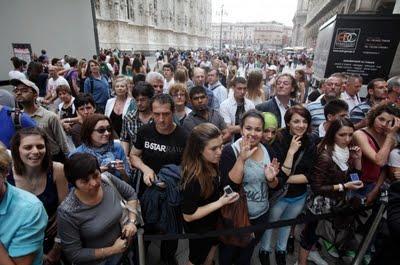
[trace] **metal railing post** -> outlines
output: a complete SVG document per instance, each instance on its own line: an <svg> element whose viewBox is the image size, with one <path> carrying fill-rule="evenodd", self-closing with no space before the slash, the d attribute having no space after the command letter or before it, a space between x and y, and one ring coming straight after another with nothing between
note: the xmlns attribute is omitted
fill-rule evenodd
<svg viewBox="0 0 400 265"><path fill-rule="evenodd" d="M144 236L144 230L143 228L139 228L137 232L138 248L138 255L139 265L145 265L145 252L144 239L143 234Z"/></svg>

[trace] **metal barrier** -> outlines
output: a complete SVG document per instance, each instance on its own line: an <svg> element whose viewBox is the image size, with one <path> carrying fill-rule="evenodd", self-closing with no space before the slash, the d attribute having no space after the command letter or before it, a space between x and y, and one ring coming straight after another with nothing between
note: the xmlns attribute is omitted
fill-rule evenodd
<svg viewBox="0 0 400 265"><path fill-rule="evenodd" d="M298 218L287 220L283 220L271 223L261 224L242 228L234 229L229 229L212 231L202 234L186 233L188 234L174 234L152 235L144 235L144 231L142 228L138 229L137 235L138 245L138 257L139 265L145 265L145 252L144 241L163 240L191 239L196 239L212 237L217 237L221 235L235 234L239 234L253 232L257 231L264 230L293 225L300 224L312 221L325 219L330 218L336 216L336 213L327 213L329 214L315 215L311 215L313 214L299 216ZM364 245L368 246L369 244L367 239L371 240L378 225L379 221L375 221L373 227L375 229L373 233L370 231L372 235L364 240ZM356 211L351 211L352 214L356 213L369 208L363 208ZM383 213L385 207L384 203L380 206L383 207L381 212ZM361 263L354 263L354 265L357 265ZM361 262L363 256L361 254ZM375 226L375 222L377 223Z"/></svg>

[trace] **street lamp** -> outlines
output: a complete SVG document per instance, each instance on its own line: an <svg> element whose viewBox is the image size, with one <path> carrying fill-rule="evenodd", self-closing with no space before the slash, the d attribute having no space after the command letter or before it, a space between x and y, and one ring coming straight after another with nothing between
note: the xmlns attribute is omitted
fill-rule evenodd
<svg viewBox="0 0 400 265"><path fill-rule="evenodd" d="M221 8L221 14L220 29L220 33L219 48L219 52L221 55L222 51L222 30L223 14L223 10L224 6L222 3Z"/></svg>

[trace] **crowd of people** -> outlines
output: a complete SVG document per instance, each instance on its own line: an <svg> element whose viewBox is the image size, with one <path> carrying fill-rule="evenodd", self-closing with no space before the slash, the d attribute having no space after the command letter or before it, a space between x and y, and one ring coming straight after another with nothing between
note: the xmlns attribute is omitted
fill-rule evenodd
<svg viewBox="0 0 400 265"><path fill-rule="evenodd" d="M399 243L400 151L400 76L372 79L366 86L367 98L359 96L363 81L362 76L336 73L321 81L318 88L312 88L312 60L303 55L261 54L231 51L220 54L209 51L157 51L153 70L144 55L126 55L117 51L106 50L88 60L69 57L49 58L45 50L26 67L23 61L15 57L11 58L13 68L9 74L13 94L1 88L0 124L0 264L100 264L104 265L135 264L137 258L134 237L138 228L142 227L146 234L201 233L227 228L222 214L240 208L228 223L236 224L236 218L254 225L298 218L302 214L319 214L335 212L336 217L305 223L299 239L300 248L296 264L306 265L308 260L320 265L329 264L318 254L322 246L333 258L353 258L360 244L359 235L365 235L376 212L381 190L389 186L388 226L391 233L385 241L388 249ZM216 238L189 239L188 264L213 264L218 248L218 260L221 265L250 264L255 247L259 244L258 257L262 265L272 264L272 258L279 265L287 264L286 256L293 253L296 227L287 226L253 233L245 241ZM397 252L378 252L372 242L364 259L365 264L395 264ZM162 240L160 248L161 264L177 264L176 253L179 240ZM295 74L281 72L285 66L291 69L294 64ZM244 75L240 77L239 68L244 69ZM276 241L272 239L272 233L277 233ZM150 242L146 241L145 247L147 252Z"/></svg>

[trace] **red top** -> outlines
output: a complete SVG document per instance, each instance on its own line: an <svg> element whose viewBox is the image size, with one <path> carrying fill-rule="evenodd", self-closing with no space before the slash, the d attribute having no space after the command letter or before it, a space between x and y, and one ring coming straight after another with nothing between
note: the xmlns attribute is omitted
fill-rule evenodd
<svg viewBox="0 0 400 265"><path fill-rule="evenodd" d="M381 167L369 159L364 155L362 155L362 173L361 180L364 182L377 182L378 179L381 172ZM380 148L378 144L375 140L369 133L364 130L362 130L366 135L368 139L368 144L377 152L378 152Z"/></svg>

